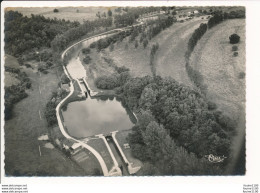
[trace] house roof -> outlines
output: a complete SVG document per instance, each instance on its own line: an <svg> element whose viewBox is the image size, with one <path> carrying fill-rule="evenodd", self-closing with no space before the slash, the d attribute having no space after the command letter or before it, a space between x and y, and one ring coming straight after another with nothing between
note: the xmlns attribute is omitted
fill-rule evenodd
<svg viewBox="0 0 260 193"><path fill-rule="evenodd" d="M71 147L72 149L76 149L80 147L82 145L79 143L74 143Z"/></svg>

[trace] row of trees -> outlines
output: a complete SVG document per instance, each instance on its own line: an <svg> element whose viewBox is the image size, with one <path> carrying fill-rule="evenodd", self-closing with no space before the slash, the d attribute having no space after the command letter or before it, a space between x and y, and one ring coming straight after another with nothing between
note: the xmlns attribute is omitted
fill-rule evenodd
<svg viewBox="0 0 260 193"><path fill-rule="evenodd" d="M48 19L42 16L38 15L31 15L31 17L24 16L20 13L16 11L5 11L5 21L4 25L5 27L4 31L5 35L5 49L6 53L17 56L23 53L28 50L35 48L46 47L50 47L52 41L56 35L61 34L71 28L79 26L79 22L71 22L63 20L52 19Z"/></svg>
<svg viewBox="0 0 260 193"><path fill-rule="evenodd" d="M104 38L90 44L90 48L96 48L98 52L108 47L112 44L116 43L117 41L121 41L126 37L130 35L131 35L131 33L135 30L133 29L127 31L123 31L119 33L112 35L106 38Z"/></svg>
<svg viewBox="0 0 260 193"><path fill-rule="evenodd" d="M203 84L203 77L200 72L194 69L190 66L189 60L192 52L197 44L197 43L206 32L207 30L207 24L203 24L203 22L193 33L189 40L187 50L185 54L186 62L186 69L187 73L190 78L195 84L202 92L205 92L207 88L206 85Z"/></svg>
<svg viewBox="0 0 260 193"><path fill-rule="evenodd" d="M188 44L188 48L186 53L186 57L190 57L190 55L194 49L197 43L206 32L207 30L207 24L202 24L204 23L200 24L199 28L196 29L193 33L189 40Z"/></svg>
<svg viewBox="0 0 260 193"><path fill-rule="evenodd" d="M150 65L153 76L156 76L156 69L154 61L155 55L157 51L159 48L159 44L157 43L155 44L153 44L151 49L150 56Z"/></svg>
<svg viewBox="0 0 260 193"><path fill-rule="evenodd" d="M223 21L227 19L244 18L245 18L245 10L238 10L236 11L232 11L228 13L226 12L223 13L222 11L217 11L213 13L213 17L209 19L208 23L208 27L209 29L213 27Z"/></svg>

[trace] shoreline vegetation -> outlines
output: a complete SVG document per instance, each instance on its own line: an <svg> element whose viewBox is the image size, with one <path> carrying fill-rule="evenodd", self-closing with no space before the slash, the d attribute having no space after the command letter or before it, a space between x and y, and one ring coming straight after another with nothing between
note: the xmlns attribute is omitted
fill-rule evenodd
<svg viewBox="0 0 260 193"><path fill-rule="evenodd" d="M156 52L159 48L159 44L153 44L150 55L150 64L153 76L132 78L128 68L114 66L114 73L106 76L100 76L95 79L95 86L103 90L94 97L115 96L121 99L123 104L129 107L133 114L137 114L138 121L127 138L132 150L133 157L141 160L144 164L139 174L144 175L225 175L225 167L230 159L226 159L223 163L216 165L208 162L205 156L211 154L229 157L231 139L235 129L235 123L216 109L216 105L208 100L203 94L206 88L203 84L203 77L189 65L189 58L194 48L199 40L208 29L226 19L245 18L243 10L229 13L216 11L209 13L214 16L209 19L208 24L203 24L193 33L188 45L188 50L185 55L186 59L186 69L189 77L200 90L196 91L182 85L170 78L162 78L156 75L156 67L153 62ZM74 92L62 106L60 110L66 107L69 102L80 100L79 93L81 92L78 83L70 78L68 74L63 72L62 65L66 66L67 62L60 59L61 52L80 40L99 34L103 30L109 30L133 25L143 12L149 13L159 10L152 8L131 9L120 15L115 16L113 23L112 17L103 18L81 24L74 22L61 23L64 21L46 19L42 16L24 17L17 12L11 11L5 14L6 21L5 28L9 25L12 31L14 23L8 21L16 20L16 25L23 21L26 25L30 19L35 22L50 23L59 28L55 35L46 44L47 49L41 49L39 45L42 40L35 39L28 48L33 48L33 53L23 48L24 40L16 48L12 46L11 35L4 41L8 45L4 48L10 53L18 57L19 64L23 65L26 60L37 60L41 65L37 70L45 74L50 73L54 68L59 77L58 92L53 92L49 101L46 106L45 115L49 132L60 137L51 139L55 145L68 156L68 152L55 140L64 138L57 127L56 106L62 99L66 97L69 91L61 87L66 84L75 87ZM125 38L129 38L129 44L134 43L136 48L143 42L144 49L151 39L176 21L171 7L164 11L171 15L166 17L160 16L158 20L147 22L144 28L138 26L123 32L119 32L111 37L99 40L90 45L91 50L96 48L98 52L106 48L113 51L117 41L121 41ZM83 62L87 65L92 60L88 55L89 51L85 50ZM25 85L29 88L30 83L25 75ZM48 32L43 30L42 39L46 38ZM140 34L142 34L140 42L134 39ZM47 50L54 50L53 54ZM63 25L68 28L66 31Z"/></svg>

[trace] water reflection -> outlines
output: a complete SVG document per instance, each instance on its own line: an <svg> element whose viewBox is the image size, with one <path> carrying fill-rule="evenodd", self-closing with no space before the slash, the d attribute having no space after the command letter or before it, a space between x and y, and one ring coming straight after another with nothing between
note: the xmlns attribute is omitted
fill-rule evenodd
<svg viewBox="0 0 260 193"><path fill-rule="evenodd" d="M118 130L122 130L131 129L136 121L134 116L128 108L123 107L122 103L117 101L115 97L111 96L103 96L98 98L92 98L92 100L89 96L86 100L69 103L66 110L62 110L62 114L64 118L64 122L69 134L74 137L79 138L100 134L108 134L113 131Z"/></svg>

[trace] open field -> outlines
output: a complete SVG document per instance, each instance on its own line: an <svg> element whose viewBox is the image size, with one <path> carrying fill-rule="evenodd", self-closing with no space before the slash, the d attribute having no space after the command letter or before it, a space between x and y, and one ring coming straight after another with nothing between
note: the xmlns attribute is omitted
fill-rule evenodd
<svg viewBox="0 0 260 193"><path fill-rule="evenodd" d="M234 19L225 21L214 27L205 34L199 42L194 51L191 57L191 65L203 75L204 82L207 86L207 98L217 104L218 109L233 119L237 121L237 135L234 137L232 145L233 153L233 158L237 158L244 142L245 132L245 78L239 78L239 74L245 71L245 58L246 54L245 49L245 19ZM229 36L234 33L237 33L240 37L240 42L236 45L238 48L238 56L234 57L232 49L233 45L229 43ZM233 169L229 167L230 173Z"/></svg>
<svg viewBox="0 0 260 193"><path fill-rule="evenodd" d="M18 62L16 58L10 55L5 55L4 59L5 57L5 62L4 66L6 66L12 68L20 69L21 67Z"/></svg>
<svg viewBox="0 0 260 193"><path fill-rule="evenodd" d="M57 149L45 148L46 143L37 139L40 136L48 133L47 127L47 123L44 116L44 110L47 102L52 93L57 87L58 80L56 74L50 73L46 75L41 75L36 73L31 69L24 68L23 71L25 71L31 80L32 84L32 88L26 92L30 95L15 105L13 110L14 114L13 118L5 122L5 169L6 175L55 175L60 176L71 175L73 176L86 174L78 166Z"/></svg>
<svg viewBox="0 0 260 193"><path fill-rule="evenodd" d="M44 17L52 19L56 18L59 19L63 19L73 21L77 21L81 23L82 23L87 20L94 20L99 18L97 16L96 18L96 13L100 12L101 13L106 12L107 14L108 8L104 7L44 7L44 9L41 7L28 7L26 8L19 7L15 8L11 8L21 13L26 16L31 16L31 14L39 15L43 15ZM55 8L59 10L59 12L55 13L53 11Z"/></svg>
<svg viewBox="0 0 260 193"><path fill-rule="evenodd" d="M4 75L5 79L4 77L4 83L6 87L13 86L11 85L16 85L20 83L20 80L17 79L15 74L14 73L6 72L5 70Z"/></svg>
<svg viewBox="0 0 260 193"><path fill-rule="evenodd" d="M214 27L207 32L206 33L199 42L194 51L191 58L191 64L195 69L200 71L208 88L208 92L207 95L208 99L214 101L218 106L219 110L235 119L238 119L240 112L241 106L244 107L245 97L245 79L239 79L239 72L245 72L245 19L234 19L232 20L228 20ZM232 47L233 45L229 43L229 36L234 33L236 33L241 37L239 45L237 43L238 51L238 57L233 57Z"/></svg>

